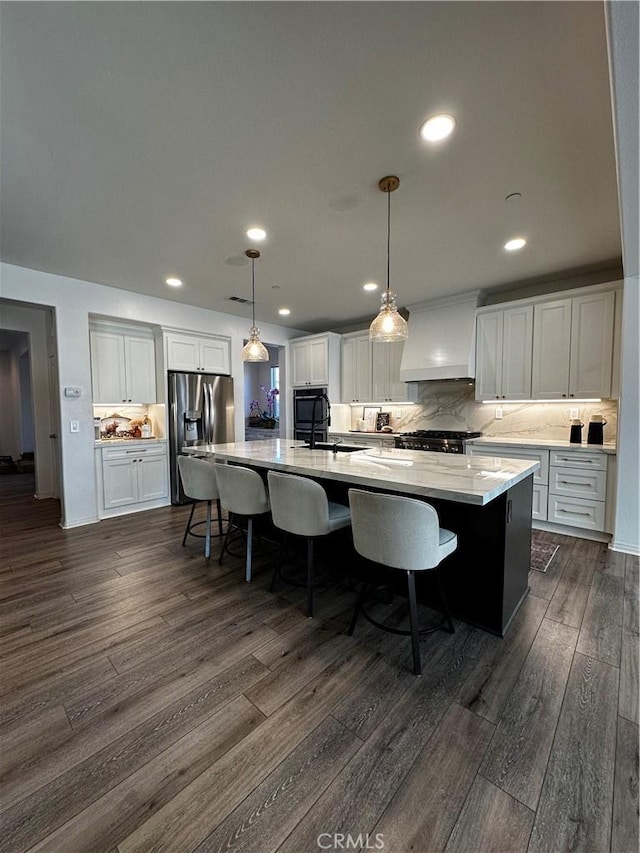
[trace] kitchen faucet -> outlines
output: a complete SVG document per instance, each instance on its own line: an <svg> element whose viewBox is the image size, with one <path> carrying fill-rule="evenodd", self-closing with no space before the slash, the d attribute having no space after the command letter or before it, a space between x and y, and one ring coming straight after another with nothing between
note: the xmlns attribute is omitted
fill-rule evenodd
<svg viewBox="0 0 640 853"><path fill-rule="evenodd" d="M327 404L327 414L325 419L327 426L331 426L331 406L327 393L323 392L314 397L313 400L311 418L311 432L309 445L310 449L315 449L316 408L317 403L323 400L325 400Z"/></svg>

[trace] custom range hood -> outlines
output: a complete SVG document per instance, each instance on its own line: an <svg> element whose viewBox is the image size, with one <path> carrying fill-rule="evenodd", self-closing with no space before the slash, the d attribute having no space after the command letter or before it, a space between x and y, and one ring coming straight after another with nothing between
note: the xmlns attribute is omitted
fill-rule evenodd
<svg viewBox="0 0 640 853"><path fill-rule="evenodd" d="M404 345L399 378L405 382L475 379L475 320L480 290L464 294L409 306L408 338Z"/></svg>

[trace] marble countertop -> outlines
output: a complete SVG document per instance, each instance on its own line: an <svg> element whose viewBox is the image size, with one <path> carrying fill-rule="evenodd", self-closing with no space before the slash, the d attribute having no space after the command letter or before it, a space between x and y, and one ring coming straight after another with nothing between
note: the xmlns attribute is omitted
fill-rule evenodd
<svg viewBox="0 0 640 853"><path fill-rule="evenodd" d="M602 445L572 444L568 440L510 437L498 437L485 436L478 438L471 439L466 443L476 446L481 446L485 444L494 446L501 445L508 445L526 447L535 447L553 450L588 452L602 452L612 454L616 454L616 444L613 442L606 442Z"/></svg>
<svg viewBox="0 0 640 853"><path fill-rule="evenodd" d="M440 453L382 448L335 454L325 450L309 450L302 442L280 439L207 445L183 448L183 452L212 456L221 461L230 461L359 486L379 488L388 491L478 505L485 505L539 469L539 462L493 457L455 455Z"/></svg>
<svg viewBox="0 0 640 853"><path fill-rule="evenodd" d="M104 447L112 445L134 444L138 443L143 444L162 442L166 442L166 439L165 439L152 436L147 438L124 438L106 439L94 440L94 447Z"/></svg>
<svg viewBox="0 0 640 853"><path fill-rule="evenodd" d="M359 435L381 438L393 438L396 436L402 435L402 433L398 432L369 431L359 430L349 430L345 431L329 430L328 433L329 438L332 436L361 436Z"/></svg>

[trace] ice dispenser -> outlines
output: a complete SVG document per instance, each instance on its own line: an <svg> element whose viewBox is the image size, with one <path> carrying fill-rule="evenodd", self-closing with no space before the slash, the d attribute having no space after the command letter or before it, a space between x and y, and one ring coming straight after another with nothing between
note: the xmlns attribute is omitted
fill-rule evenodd
<svg viewBox="0 0 640 853"><path fill-rule="evenodd" d="M202 412L199 410L189 410L184 412L184 437L186 442L196 441L203 438L202 427Z"/></svg>

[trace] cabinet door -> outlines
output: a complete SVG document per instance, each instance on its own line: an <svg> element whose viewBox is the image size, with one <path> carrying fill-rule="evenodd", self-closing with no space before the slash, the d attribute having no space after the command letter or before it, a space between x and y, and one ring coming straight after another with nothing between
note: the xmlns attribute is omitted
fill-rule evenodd
<svg viewBox="0 0 640 853"><path fill-rule="evenodd" d="M300 342L291 344L292 368L292 385L297 386L310 384L309 346L307 341Z"/></svg>
<svg viewBox="0 0 640 853"><path fill-rule="evenodd" d="M532 389L532 398L541 400L548 399L560 399L569 395L569 375L571 320L571 299L564 299L536 305L534 311Z"/></svg>
<svg viewBox="0 0 640 853"><path fill-rule="evenodd" d="M389 368L389 385L386 400L398 402L407 400L407 389L406 384L400 380L400 367L404 345L404 341L385 344L388 350Z"/></svg>
<svg viewBox="0 0 640 853"><path fill-rule="evenodd" d="M502 380L501 395L502 399L530 399L532 391L532 357L533 335L533 306L524 306L506 310L503 313L502 352Z"/></svg>
<svg viewBox="0 0 640 853"><path fill-rule="evenodd" d="M358 401L357 390L357 374L358 366L356 338L346 340L342 342L342 373L341 398L343 403L350 403Z"/></svg>
<svg viewBox="0 0 640 853"><path fill-rule="evenodd" d="M503 311L498 311L477 316L476 367L476 400L485 400L500 399L502 392L502 362L503 340Z"/></svg>
<svg viewBox="0 0 640 853"><path fill-rule="evenodd" d="M390 381L390 365L388 347L392 345L385 343L372 343L372 391L373 401L378 402L386 401L389 395Z"/></svg>
<svg viewBox="0 0 640 853"><path fill-rule="evenodd" d="M123 340L123 336L115 333L92 331L90 334L93 404L107 403L126 402L125 359Z"/></svg>
<svg viewBox="0 0 640 853"><path fill-rule="evenodd" d="M167 485L167 474L166 457L161 455L146 457L141 457L137 463L138 493L138 500L141 501L151 500L166 497L168 492Z"/></svg>
<svg viewBox="0 0 640 853"><path fill-rule="evenodd" d="M225 374L230 374L230 344L227 340L202 339L200 347L200 366L206 373Z"/></svg>
<svg viewBox="0 0 640 853"><path fill-rule="evenodd" d="M573 297L572 302L571 327L571 347L569 389L569 395L581 398L600 397L609 398L611 390L614 312L615 294L610 292Z"/></svg>
<svg viewBox="0 0 640 853"><path fill-rule="evenodd" d="M126 388L127 402L140 403L156 403L155 353L154 339L125 336L124 341Z"/></svg>
<svg viewBox="0 0 640 853"><path fill-rule="evenodd" d="M193 338L189 336L171 334L167 336L167 366L168 370L194 372L200 369L200 342L197 338Z"/></svg>
<svg viewBox="0 0 640 853"><path fill-rule="evenodd" d="M109 509L133 504L138 501L137 469L137 463L133 457L103 461L103 476L104 508Z"/></svg>
<svg viewBox="0 0 640 853"><path fill-rule="evenodd" d="M309 381L314 385L319 385L324 386L328 385L329 379L328 350L328 340L324 338L310 340L308 343L309 351L309 371L310 369Z"/></svg>

